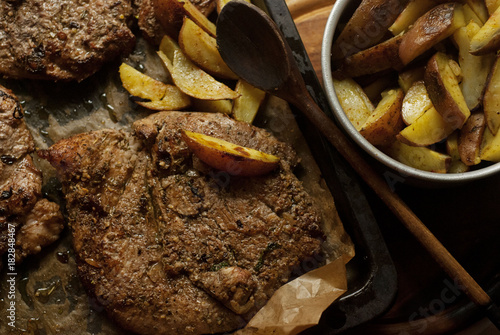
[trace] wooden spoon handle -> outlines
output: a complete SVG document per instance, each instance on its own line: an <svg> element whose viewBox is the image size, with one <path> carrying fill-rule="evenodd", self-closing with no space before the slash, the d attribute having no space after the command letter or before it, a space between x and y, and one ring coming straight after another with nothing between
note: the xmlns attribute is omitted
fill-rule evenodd
<svg viewBox="0 0 500 335"><path fill-rule="evenodd" d="M318 106L307 92L303 94L296 95L292 102L307 115L309 119L323 134L362 178L374 191L407 228L428 251L431 255L452 279L456 280L460 287L473 302L480 306L491 308L495 306L489 296L439 241L397 194L393 192L386 182L366 161L360 154L357 147L350 141L336 125Z"/></svg>

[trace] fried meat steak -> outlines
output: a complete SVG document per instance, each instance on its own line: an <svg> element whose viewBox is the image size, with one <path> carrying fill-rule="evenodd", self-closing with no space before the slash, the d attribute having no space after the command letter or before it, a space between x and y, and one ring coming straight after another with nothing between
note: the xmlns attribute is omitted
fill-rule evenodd
<svg viewBox="0 0 500 335"><path fill-rule="evenodd" d="M51 243L58 239L59 235L63 228L63 219L58 205L41 197L42 180L41 173L34 165L30 153L34 151L34 143L30 133L25 124L20 104L17 99L10 90L0 86L0 255L4 254L9 248L9 228L15 229L15 255L16 261L20 261L29 254L34 254L40 251L42 247Z"/></svg>
<svg viewBox="0 0 500 335"><path fill-rule="evenodd" d="M61 141L39 154L55 167L62 182L71 224L79 274L88 291L122 327L140 334L195 334L225 332L243 326L267 301L277 288L289 280L294 268L302 261L321 252L321 244L324 238L320 225L320 214L292 170L299 160L291 147L277 140L266 131L219 114L176 112L161 112L133 123L133 131L119 130L102 130L81 134ZM181 129L202 133L279 156L281 166L267 175L248 178L236 177L211 169L194 156L181 138Z"/></svg>
<svg viewBox="0 0 500 335"><path fill-rule="evenodd" d="M135 44L135 38L127 24L134 13L129 0L84 0L80 1L68 0L0 0L0 72L7 77L58 80L74 80L81 81L99 70L103 64L115 58L120 54L130 52Z"/></svg>

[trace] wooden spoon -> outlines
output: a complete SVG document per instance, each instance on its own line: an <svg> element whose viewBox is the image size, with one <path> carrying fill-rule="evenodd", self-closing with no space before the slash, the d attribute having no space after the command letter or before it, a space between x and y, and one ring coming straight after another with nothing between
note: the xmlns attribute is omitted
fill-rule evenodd
<svg viewBox="0 0 500 335"><path fill-rule="evenodd" d="M299 108L350 164L354 169L384 202L406 227L428 251L438 263L474 303L485 308L489 319L500 329L500 310L488 295L448 251L382 178L363 158L356 147L318 106L308 92L291 50L275 23L259 8L244 1L234 0L224 6L217 20L217 44L220 54L231 70L249 83L271 94L278 96Z"/></svg>

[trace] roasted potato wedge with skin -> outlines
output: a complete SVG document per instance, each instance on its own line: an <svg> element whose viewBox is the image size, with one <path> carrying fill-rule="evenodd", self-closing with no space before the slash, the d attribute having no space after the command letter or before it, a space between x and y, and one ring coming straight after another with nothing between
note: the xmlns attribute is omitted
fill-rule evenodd
<svg viewBox="0 0 500 335"><path fill-rule="evenodd" d="M443 154L425 147L416 147L407 145L396 140L391 146L385 149L388 155L400 162L404 164L421 170L439 173L445 173L448 171L451 161L451 156Z"/></svg>
<svg viewBox="0 0 500 335"><path fill-rule="evenodd" d="M186 56L197 65L204 70L213 75L229 79L239 79L229 68L223 60L219 53L217 46L216 39L211 36L193 21L186 17L179 34L178 41L180 47Z"/></svg>
<svg viewBox="0 0 500 335"><path fill-rule="evenodd" d="M160 100L166 95L167 85L164 83L154 79L142 73L126 63L121 63L119 70L120 78L122 82L123 87L132 95L143 99L156 100Z"/></svg>
<svg viewBox="0 0 500 335"><path fill-rule="evenodd" d="M500 58L498 55L493 66L489 75L488 81L486 85L485 92L483 98L483 108L486 119L487 126L493 134L497 134L499 132L500 124Z"/></svg>
<svg viewBox="0 0 500 335"><path fill-rule="evenodd" d="M486 126L485 118L483 112L476 112L471 115L466 122L460 131L460 135L458 139L458 148L461 159L463 163L469 166L476 165L481 162L480 155L480 148L482 141L483 134L485 130Z"/></svg>
<svg viewBox="0 0 500 335"><path fill-rule="evenodd" d="M265 92L257 88L242 80L239 80L235 88L236 92L240 94L240 96L234 100L232 112L234 118L239 121L243 121L248 123L252 123L266 95Z"/></svg>
<svg viewBox="0 0 500 335"><path fill-rule="evenodd" d="M419 18L408 32L404 36L400 44L399 55L403 64L407 64L441 41L453 34L455 30L465 25L465 22L461 3L446 3L441 5L436 6Z"/></svg>
<svg viewBox="0 0 500 335"><path fill-rule="evenodd" d="M356 77L379 72L390 69L400 70L404 67L399 57L399 46L402 39L403 35L399 35L367 49L354 54L345 58L338 71L343 75L349 77Z"/></svg>
<svg viewBox="0 0 500 335"><path fill-rule="evenodd" d="M410 0L391 26L387 29L395 36L398 35L406 30L410 26L420 17L437 4L437 1L433 0Z"/></svg>
<svg viewBox="0 0 500 335"><path fill-rule="evenodd" d="M403 121L407 125L411 124L421 116L428 110L433 107L432 103L429 97L423 80L420 80L413 83L413 85L409 88L404 97L401 112Z"/></svg>
<svg viewBox="0 0 500 335"><path fill-rule="evenodd" d="M404 126L401 117L401 107L404 95L402 89L389 90L384 94L382 99L377 106L372 114L368 118L362 126L359 132L364 137L372 144L378 146L387 145L394 141L395 137L399 130Z"/></svg>
<svg viewBox="0 0 500 335"><path fill-rule="evenodd" d="M333 82L336 94L344 112L356 129L359 130L366 120L372 114L374 107L359 84L357 84L352 78L346 78L348 79L338 80L334 79Z"/></svg>
<svg viewBox="0 0 500 335"><path fill-rule="evenodd" d="M484 160L494 162L500 162L500 131L495 135L486 127L484 132L480 150L480 156L481 160Z"/></svg>
<svg viewBox="0 0 500 335"><path fill-rule="evenodd" d="M488 53L495 52L500 48L500 7L493 13L471 40L469 52L474 55L483 55Z"/></svg>
<svg viewBox="0 0 500 335"><path fill-rule="evenodd" d="M209 100L235 99L240 95L227 86L220 82L198 67L185 56L176 42L166 35L162 40L158 54L164 63L170 73L175 84L181 91L190 96L198 99Z"/></svg>
<svg viewBox="0 0 500 335"><path fill-rule="evenodd" d="M193 153L202 161L213 168L229 173L230 175L245 176L256 176L266 174L278 167L280 159L279 157L253 149L241 146L213 137L206 135L185 130L182 130L182 138Z"/></svg>
<svg viewBox="0 0 500 335"><path fill-rule="evenodd" d="M445 122L442 116L438 113L434 107L432 107L410 125L405 128L397 135L397 139L401 142L413 146L428 146L437 143L444 139L456 129L446 122Z"/></svg>
<svg viewBox="0 0 500 335"><path fill-rule="evenodd" d="M426 86L428 94L435 108L441 115L446 123L455 129L461 128L470 115L470 111L468 108L456 77L450 66L451 59L443 53L438 52L428 61L424 77L424 82Z"/></svg>
<svg viewBox="0 0 500 335"><path fill-rule="evenodd" d="M458 47L459 54L458 59L462 74L462 79L460 83L460 87L461 89L469 110L474 110L480 107L483 98L483 94L490 71L495 60L494 54L488 54L480 56L473 56L469 51L471 41L474 35L479 31L480 27L477 23L471 22L465 27L459 28L454 34L454 39Z"/></svg>
<svg viewBox="0 0 500 335"><path fill-rule="evenodd" d="M446 138L446 149L448 154L451 158L451 161L448 173L461 173L466 172L470 170L469 166L462 162L458 148L458 143L459 131L456 131Z"/></svg>
<svg viewBox="0 0 500 335"><path fill-rule="evenodd" d="M397 0L363 0L352 16L339 36L332 46L332 59L335 61L351 55L360 51L368 48L380 42L386 33L388 28L394 21L403 9L403 5L401 1Z"/></svg>

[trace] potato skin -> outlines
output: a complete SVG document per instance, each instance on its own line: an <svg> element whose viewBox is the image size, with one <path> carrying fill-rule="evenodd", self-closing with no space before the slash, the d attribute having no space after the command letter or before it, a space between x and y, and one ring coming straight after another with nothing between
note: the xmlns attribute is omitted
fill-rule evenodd
<svg viewBox="0 0 500 335"><path fill-rule="evenodd" d="M349 77L356 77L371 74L390 69L400 70L404 67L399 57L399 48L403 35L399 35L365 50L359 52L345 58L339 70L342 75Z"/></svg>
<svg viewBox="0 0 500 335"><path fill-rule="evenodd" d="M279 158L273 155L268 154L252 149L243 147L212 137L206 135L183 130L181 133L182 138L192 152L202 161L213 168L226 172L231 175L252 177L266 174L279 167Z"/></svg>
<svg viewBox="0 0 500 335"><path fill-rule="evenodd" d="M465 21L462 10L462 5L458 3L447 3L436 6L418 19L413 26L404 36L400 45L399 54L402 62L406 65L423 53L439 42L453 34L455 30L464 25Z"/></svg>
<svg viewBox="0 0 500 335"><path fill-rule="evenodd" d="M363 0L335 42L332 47L332 58L334 61L342 59L355 53L368 48L380 42L386 33L389 26L393 23L404 7L404 1L398 0Z"/></svg>
<svg viewBox="0 0 500 335"><path fill-rule="evenodd" d="M500 56L497 57L492 67L488 77L483 98L483 108L486 119L487 126L493 134L498 134L500 127L500 98L498 94L500 87Z"/></svg>
<svg viewBox="0 0 500 335"><path fill-rule="evenodd" d="M462 162L469 166L475 165L481 162L479 155L480 148L483 136L486 126L486 122L484 114L485 113L479 112L471 115L462 128L458 140L458 148L460 156Z"/></svg>
<svg viewBox="0 0 500 335"><path fill-rule="evenodd" d="M404 124L401 115L401 109L404 93L402 89L397 89L387 94L381 101L377 107L364 124L359 131L361 135L374 145L379 146L388 145L394 141L398 132L403 128Z"/></svg>
<svg viewBox="0 0 500 335"><path fill-rule="evenodd" d="M470 112L462 95L456 78L452 73L450 75L451 69L446 71L446 63L449 59L445 54L438 52L432 57L427 64L424 76L424 82L427 88L428 94L435 108L443 117L445 121L456 129L461 128L470 114ZM455 86L455 92L450 92L450 86ZM455 97L453 93L456 93Z"/></svg>

